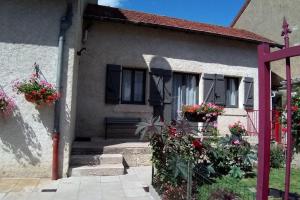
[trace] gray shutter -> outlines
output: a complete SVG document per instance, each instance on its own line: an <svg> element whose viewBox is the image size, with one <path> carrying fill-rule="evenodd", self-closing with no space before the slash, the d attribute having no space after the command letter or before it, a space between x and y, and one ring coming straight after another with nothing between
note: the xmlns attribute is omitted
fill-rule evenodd
<svg viewBox="0 0 300 200"><path fill-rule="evenodd" d="M214 103L215 99L214 97L215 91L215 74L205 74L203 75L204 85L204 101L205 103L210 102Z"/></svg>
<svg viewBox="0 0 300 200"><path fill-rule="evenodd" d="M120 90L121 72L121 66L119 65L115 65L109 64L107 65L106 78L106 91L105 102L108 104L118 104L120 100Z"/></svg>
<svg viewBox="0 0 300 200"><path fill-rule="evenodd" d="M254 91L253 78L247 77L245 77L244 80L244 86L245 84L244 93L244 107L248 109L253 108L254 106Z"/></svg>
<svg viewBox="0 0 300 200"><path fill-rule="evenodd" d="M150 76L150 91L149 100L149 104L155 106L162 105L163 103L164 96L163 89L164 85L163 80L163 75L161 70L157 69L151 69Z"/></svg>
<svg viewBox="0 0 300 200"><path fill-rule="evenodd" d="M215 79L215 104L225 106L225 84L224 75L216 74Z"/></svg>
<svg viewBox="0 0 300 200"><path fill-rule="evenodd" d="M168 70L153 68L150 73L150 92L149 101L150 105L162 105L165 103L171 103L172 101L172 71Z"/></svg>

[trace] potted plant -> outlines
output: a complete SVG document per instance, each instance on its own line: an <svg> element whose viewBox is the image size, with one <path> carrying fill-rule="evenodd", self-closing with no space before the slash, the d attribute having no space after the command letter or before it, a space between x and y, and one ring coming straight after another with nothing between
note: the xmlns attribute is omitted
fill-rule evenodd
<svg viewBox="0 0 300 200"><path fill-rule="evenodd" d="M224 107L219 106L212 103L203 103L199 105L184 105L182 109L183 114L186 119L192 122L212 122L217 120L218 116L223 114Z"/></svg>
<svg viewBox="0 0 300 200"><path fill-rule="evenodd" d="M59 99L60 96L53 85L44 80L40 79L37 74L33 74L29 80L19 81L15 82L14 87L18 94L24 94L25 99L29 102L33 103L39 106L46 104L50 105L54 103L55 101Z"/></svg>
<svg viewBox="0 0 300 200"><path fill-rule="evenodd" d="M16 105L13 99L7 96L5 92L2 90L0 90L0 114L6 116L10 115L13 111Z"/></svg>
<svg viewBox="0 0 300 200"><path fill-rule="evenodd" d="M229 125L229 130L232 135L236 141L239 141L242 137L242 136L246 135L247 131L243 125L242 125L240 121L236 121L238 122L233 123L235 124Z"/></svg>

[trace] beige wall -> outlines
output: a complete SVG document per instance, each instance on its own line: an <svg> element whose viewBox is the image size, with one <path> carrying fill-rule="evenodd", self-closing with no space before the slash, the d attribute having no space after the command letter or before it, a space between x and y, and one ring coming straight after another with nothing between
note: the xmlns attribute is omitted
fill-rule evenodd
<svg viewBox="0 0 300 200"><path fill-rule="evenodd" d="M300 45L300 4L299 0L252 0L237 22L234 27L243 29L251 31L259 34L275 41L279 43L283 44L283 39L281 36L282 28L282 24L284 16L286 17L292 31L293 31L290 35L290 42L291 46ZM280 76L285 78L285 68L284 62L274 62L272 65L272 70ZM300 58L293 58L292 61L292 74L293 78L300 77Z"/></svg>
<svg viewBox="0 0 300 200"><path fill-rule="evenodd" d="M104 132L103 121L105 117L109 117L124 116L150 118L152 115L152 109L148 104L148 98L149 92L145 92L147 105L108 105L104 103L105 95L106 64L117 64L129 67L149 69L151 67L158 67L172 70L178 72L185 72L196 73L200 75L204 73L212 73L223 74L227 76L233 76L242 78L246 76L254 78L255 108L257 108L258 103L257 99L258 95L257 78L257 60L256 45L250 43L235 41L227 39L209 36L192 34L135 26L126 24L94 22L89 31L86 45L87 51L80 59L78 86L76 135L82 137L99 136L103 136ZM219 123L219 127L223 133L227 132L228 123L232 123L236 120L240 119L245 122L245 111L242 106L243 102L243 82L241 79L240 84L240 101L238 109L226 109L226 116L220 117ZM203 90L201 89L202 79L200 79L200 98L202 98ZM147 82L147 91L149 90L149 76Z"/></svg>
<svg viewBox="0 0 300 200"><path fill-rule="evenodd" d="M58 0L13 0L9 1L5 0L0 0L0 25L1 29L0 40L0 84L4 86L7 94L14 97L17 103L17 107L12 116L6 119L0 118L0 163L0 177L51 177L52 145L51 133L53 129L54 106L41 108L37 108L32 104L26 101L22 95L18 95L13 92L11 86L11 82L16 79L24 79L29 77L33 72L32 66L34 62L38 63L43 73L49 82L56 83L56 79L58 50L58 37L61 17L65 15L66 9L66 1ZM62 97L60 155L60 174L65 176L68 169L70 146L73 138L75 119L76 87L78 59L76 55L77 48L80 48L82 12L85 2L73 0L73 24L67 33L65 48L65 53L63 59L63 86Z"/></svg>

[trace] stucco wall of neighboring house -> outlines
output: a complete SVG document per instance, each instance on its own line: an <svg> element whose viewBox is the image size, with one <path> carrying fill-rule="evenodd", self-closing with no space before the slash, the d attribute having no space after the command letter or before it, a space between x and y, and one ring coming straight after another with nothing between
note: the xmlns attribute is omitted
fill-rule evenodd
<svg viewBox="0 0 300 200"><path fill-rule="evenodd" d="M52 142L51 135L53 128L54 106L46 106L38 108L25 100L23 95L19 95L12 91L11 82L17 79L22 80L30 77L33 72L33 63L37 62L40 66L40 68L49 83L56 83L57 64L58 52L58 40L61 17L65 15L67 5L66 1L60 0L29 0L27 1L15 0L10 1L0 0L0 24L1 28L0 41L0 84L3 86L6 93L15 99L17 106L12 116L6 118L0 117L0 163L0 177L51 177L52 149ZM76 108L76 84L78 60L76 52L80 45L81 34L82 8L86 2L73 0L73 24L67 33L63 59L63 87L61 100L62 104L61 117L60 121L61 125L60 151L59 160L60 158L59 172L61 176L65 176L68 169L69 158L71 142L73 138Z"/></svg>
<svg viewBox="0 0 300 200"><path fill-rule="evenodd" d="M89 28L88 39L85 44L87 51L80 59L78 82L77 109L76 135L82 137L104 136L104 117L117 117L124 116L150 118L152 115L152 107L148 105L149 91L149 76L147 76L146 87L146 99L147 105L127 105L123 104L115 105L104 104L105 96L106 64L116 64L128 67L148 69L154 67L158 68L171 69L177 72L224 74L225 76L244 77L254 77L254 91L255 99L254 106L256 109L258 105L257 54L255 44L231 40L217 37L163 30L131 25L105 22L93 22L91 27ZM239 119L245 123L246 121L246 113L243 108L244 92L244 83L241 79L239 90L239 108L231 109L226 109L226 115L220 117L218 127L222 133L228 132L227 125ZM203 95L203 81L201 77L199 86L200 94L200 103Z"/></svg>
<svg viewBox="0 0 300 200"><path fill-rule="evenodd" d="M282 24L284 16L286 17L292 31L290 35L290 46L300 45L300 4L299 0L290 0L286 1L278 0L252 0L247 7L234 26L235 28L239 28L251 31L259 34L275 41L279 43L283 44L283 39L281 35L282 29ZM275 62L271 64L272 70L281 77L285 78L285 62ZM293 58L291 64L292 62L292 78L300 77L300 58Z"/></svg>

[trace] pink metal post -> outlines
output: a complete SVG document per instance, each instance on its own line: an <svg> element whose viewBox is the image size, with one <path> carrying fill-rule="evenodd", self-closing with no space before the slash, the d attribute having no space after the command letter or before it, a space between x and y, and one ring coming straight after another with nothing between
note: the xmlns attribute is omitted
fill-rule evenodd
<svg viewBox="0 0 300 200"><path fill-rule="evenodd" d="M269 188L268 190L269 183L270 161L270 151L271 131L270 108L270 93L271 95L270 86L270 63L265 61L264 56L270 53L270 48L268 44L263 44L258 47L259 81L259 129L258 160L258 168L257 189L257 193L256 200L265 200L268 198Z"/></svg>
<svg viewBox="0 0 300 200"><path fill-rule="evenodd" d="M289 39L288 34L292 32L288 29L288 24L284 18L283 27L283 31L282 36L284 36L285 48L281 50L275 51L270 53L270 48L268 44L263 44L259 45L258 50L259 72L259 136L258 159L258 168L257 191L257 200L264 200L268 199L270 163L270 142L271 136L270 115L269 111L270 107L270 62L282 59L286 59L286 72L287 94L287 152L286 165L285 188L285 200L288 200L289 195L290 177L291 162L292 152L292 134L291 103L292 99L291 94L291 79L290 58L296 56L300 56L300 46L289 47Z"/></svg>
<svg viewBox="0 0 300 200"><path fill-rule="evenodd" d="M291 74L290 63L290 59L288 56L286 59L286 75L287 95L287 143L286 164L285 185L285 194L284 199L287 200L289 199L290 178L291 161L292 153L292 122L291 103L292 99L291 92L292 88L291 87ZM288 34L291 33L291 32L288 27L289 26L285 18L284 17L283 25L283 29L282 36L284 36L285 45L285 49L289 49L289 38Z"/></svg>

